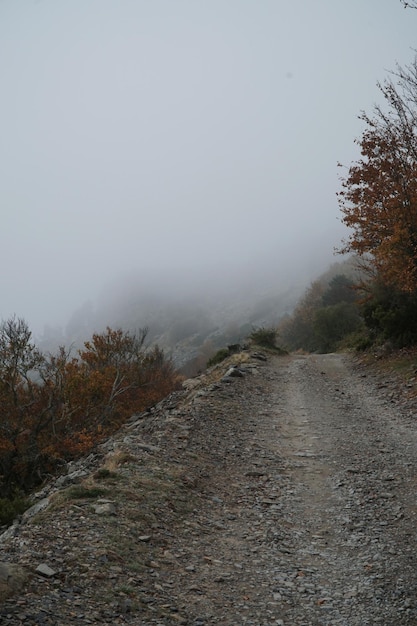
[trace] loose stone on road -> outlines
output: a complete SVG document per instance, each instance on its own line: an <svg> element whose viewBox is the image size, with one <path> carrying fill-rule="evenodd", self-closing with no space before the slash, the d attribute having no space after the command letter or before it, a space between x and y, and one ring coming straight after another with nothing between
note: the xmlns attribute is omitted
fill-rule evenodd
<svg viewBox="0 0 417 626"><path fill-rule="evenodd" d="M173 624L239 626L364 626L378 623L386 626L417 625L417 559L415 550L417 527L417 412L403 408L385 395L377 376L358 367L347 355L269 356L267 362L253 355L237 366L242 376L203 376L189 384L187 391L127 426L107 447L130 458L129 464L118 467L121 497L112 494L112 516L98 515L93 506L78 505L69 510L51 509L42 512L42 522L73 541L67 555L59 538L49 534L43 545L49 567L59 572L60 581L34 578L27 589L7 604L0 614L5 625L17 626L23 613L27 624L130 624L167 626ZM39 536L43 530L34 518L2 542L6 561L20 556L20 564L33 570L42 551ZM163 495L149 524L145 515L134 515L132 506L122 488L124 478L131 484L151 475ZM84 555L79 581L74 573L74 554L87 555L90 543L101 557L93 566ZM131 540L124 553L119 545L108 546L117 525ZM143 512L147 501L143 492L135 505ZM69 592L75 605L62 600ZM134 568L131 554L140 553Z"/></svg>

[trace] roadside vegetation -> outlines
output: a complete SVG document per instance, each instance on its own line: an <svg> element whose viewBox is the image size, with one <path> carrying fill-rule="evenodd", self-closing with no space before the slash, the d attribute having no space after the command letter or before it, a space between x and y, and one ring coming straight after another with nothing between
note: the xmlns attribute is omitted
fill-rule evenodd
<svg viewBox="0 0 417 626"><path fill-rule="evenodd" d="M274 327L265 327L261 326L263 327L253 329L248 338L250 343L256 347L257 346L274 352L280 354L285 354L288 352L283 348L278 343L279 336L278 329Z"/></svg>
<svg viewBox="0 0 417 626"><path fill-rule="evenodd" d="M363 298L362 312L370 344L388 342L396 348L417 344L417 121L417 55L409 66L396 68L379 88L383 98L383 105L375 107L371 115L363 113L361 117L366 127L361 139L357 141L361 152L361 158L351 165L342 178L342 189L338 195L343 222L351 231L340 252L353 253L365 261L368 276L361 283Z"/></svg>
<svg viewBox="0 0 417 626"><path fill-rule="evenodd" d="M351 232L338 252L352 255L351 260L341 266L337 275L321 277L311 285L291 316L282 321L278 331L289 348L309 351L328 352L348 347L388 353L393 350L414 348L417 344L417 55L409 66L396 68L383 83L378 85L383 98L382 104L375 107L371 114L362 113L361 118L365 125L362 137L356 141L360 149L361 157L348 167L342 166L341 188L338 197L343 222ZM351 272L354 264L358 268L356 276Z"/></svg>
<svg viewBox="0 0 417 626"><path fill-rule="evenodd" d="M301 350L309 352L333 352L362 339L362 335L365 331L364 320L361 311L360 295L356 287L355 277L357 277L354 260L350 260L343 263L336 264L327 272L311 284L291 315L283 319L278 328L279 335L286 346L292 351Z"/></svg>
<svg viewBox="0 0 417 626"><path fill-rule="evenodd" d="M146 329L133 333L108 328L105 332L95 335L74 355L62 346L56 354L44 354L33 343L31 332L23 319L12 318L0 324L0 525L11 512L13 502L17 513L22 511L22 497L59 470L62 465L87 453L117 430L132 414L140 412L159 401L178 386L180 381L172 363L158 347L147 348L145 344L147 333Z"/></svg>

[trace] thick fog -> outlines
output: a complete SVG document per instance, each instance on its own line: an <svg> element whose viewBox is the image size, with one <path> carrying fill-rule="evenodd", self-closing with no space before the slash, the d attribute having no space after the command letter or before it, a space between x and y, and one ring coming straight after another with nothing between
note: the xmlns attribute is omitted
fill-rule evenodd
<svg viewBox="0 0 417 626"><path fill-rule="evenodd" d="M359 155L353 140L361 135L360 110L369 110L381 99L377 86L397 64L409 64L417 46L417 11L403 9L399 0L296 0L0 0L1 238L0 319L15 314L26 319L37 333L47 324L65 324L78 307L118 298L116 286L140 278L145 284L188 293L198 286L199 297L208 289L245 289L265 278L277 284L310 279L334 260L333 251L344 235L335 194L339 188L337 161L348 164Z"/></svg>

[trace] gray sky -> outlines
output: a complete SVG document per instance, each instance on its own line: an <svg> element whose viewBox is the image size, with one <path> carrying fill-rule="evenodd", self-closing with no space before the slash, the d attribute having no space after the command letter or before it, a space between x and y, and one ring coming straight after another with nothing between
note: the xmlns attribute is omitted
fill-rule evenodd
<svg viewBox="0 0 417 626"><path fill-rule="evenodd" d="M26 318L35 329L46 323L65 323L70 313L88 298L95 298L106 282L125 272L175 272L234 269L244 272L252 266L277 266L277 276L292 266L308 270L328 261L343 235L335 193L339 189L337 160L348 164L358 155L353 140L361 134L362 124L356 117L381 99L376 85L398 61L402 66L412 61L417 44L417 11L406 10L395 0L0 0L0 133L0 196L2 215L1 241L0 318L15 314Z"/></svg>

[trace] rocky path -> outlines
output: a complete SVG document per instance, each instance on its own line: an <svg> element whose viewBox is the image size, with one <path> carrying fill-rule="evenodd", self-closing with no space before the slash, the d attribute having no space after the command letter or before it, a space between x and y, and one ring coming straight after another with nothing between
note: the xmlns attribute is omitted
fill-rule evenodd
<svg viewBox="0 0 417 626"><path fill-rule="evenodd" d="M233 374L222 378L222 368L191 383L188 391L173 395L148 414L136 418L88 460L71 468L71 473L38 495L49 504L44 511L14 527L0 540L1 562L17 564L33 575L21 591L0 605L0 623L7 625L135 624L139 625L306 626L417 625L417 409L396 399L381 379L354 366L346 356L332 355L269 357L266 362L255 355L245 357ZM0 583L7 570L0 566ZM13 574L6 583L13 587Z"/></svg>
<svg viewBox="0 0 417 626"><path fill-rule="evenodd" d="M399 408L381 395L372 383L358 373L354 374L339 355L326 355L292 360L286 373L286 395L282 398L276 397L276 405L284 438L282 451L287 462L287 485L282 500L283 519L288 522L287 536L290 547L288 559L282 559L275 573L283 588L284 624L360 625L371 624L417 624L416 584L417 576L415 549L416 523L415 491L417 448L417 430L415 424L400 416ZM284 564L293 566L292 575Z"/></svg>

